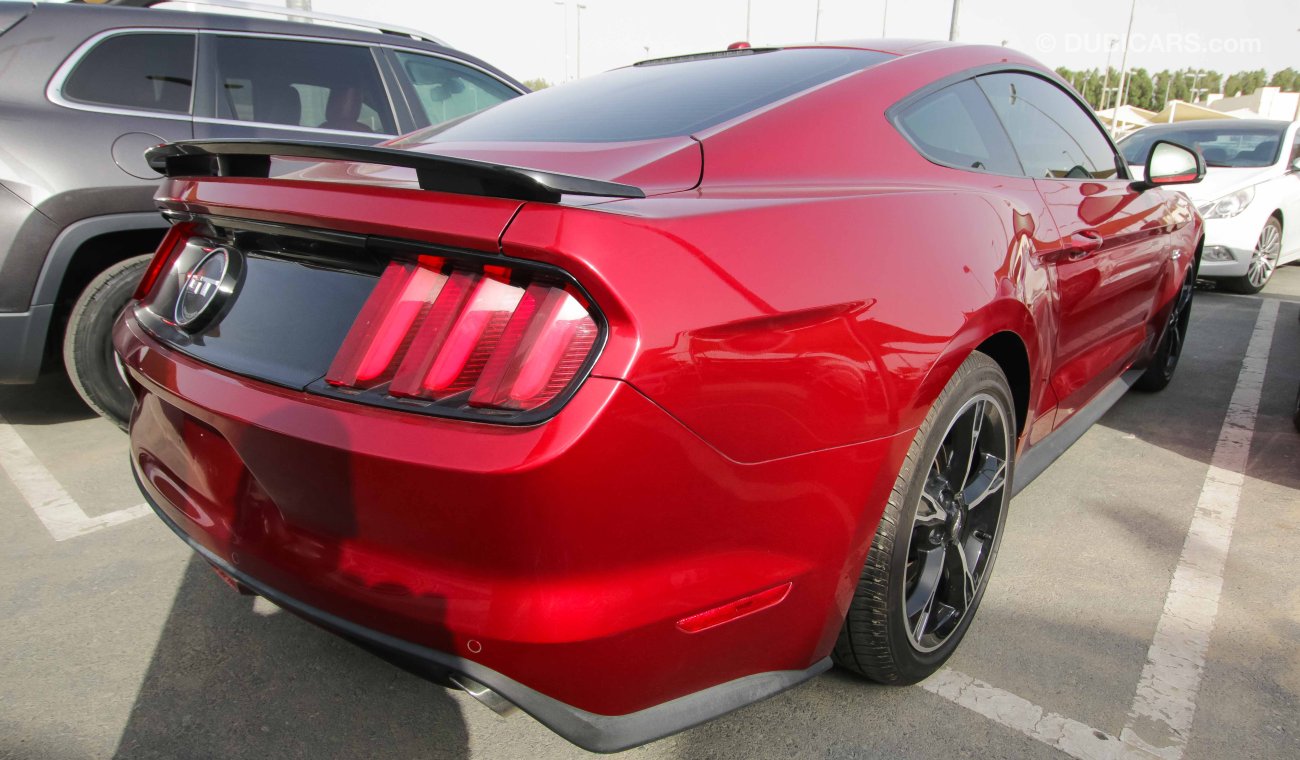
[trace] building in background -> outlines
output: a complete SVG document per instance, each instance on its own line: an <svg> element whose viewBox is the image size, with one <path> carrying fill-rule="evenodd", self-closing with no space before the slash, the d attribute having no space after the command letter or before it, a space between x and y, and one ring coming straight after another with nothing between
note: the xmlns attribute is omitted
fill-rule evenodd
<svg viewBox="0 0 1300 760"><path fill-rule="evenodd" d="M1207 105L1216 111L1244 118L1260 118L1293 121L1300 117L1300 92L1285 92L1279 87L1266 86L1258 89L1253 94L1225 97L1221 94L1210 94L1206 97Z"/></svg>

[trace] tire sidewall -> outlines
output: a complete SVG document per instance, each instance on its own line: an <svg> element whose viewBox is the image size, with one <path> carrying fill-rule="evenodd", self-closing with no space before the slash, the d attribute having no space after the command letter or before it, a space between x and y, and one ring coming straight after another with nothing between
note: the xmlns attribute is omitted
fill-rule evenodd
<svg viewBox="0 0 1300 760"><path fill-rule="evenodd" d="M111 337L113 326L121 312L129 303L144 271L152 257L144 255L118 262L97 276L84 290L71 310L65 334L63 351L66 370L78 393L96 412L125 429L134 400L121 378L113 356Z"/></svg>
<svg viewBox="0 0 1300 760"><path fill-rule="evenodd" d="M1014 477L1016 437L1015 407L1006 378L996 364L990 361L962 377L946 397L926 432L926 438L919 451L896 526L890 562L887 594L888 614L887 618L888 638L893 659L904 682L913 682L928 676L948 659L959 645L976 614L995 565L1004 529ZM931 652L920 652L911 645L904 610L906 564L913 523L929 468L954 418L969 398L984 392L999 402L1008 432L1008 453L1006 480L1001 499L999 520L983 581L962 621L943 644Z"/></svg>

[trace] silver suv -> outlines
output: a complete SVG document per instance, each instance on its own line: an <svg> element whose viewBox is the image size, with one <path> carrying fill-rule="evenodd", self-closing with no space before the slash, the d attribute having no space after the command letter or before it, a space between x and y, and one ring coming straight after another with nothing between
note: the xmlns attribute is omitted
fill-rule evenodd
<svg viewBox="0 0 1300 760"><path fill-rule="evenodd" d="M143 151L161 143L194 138L322 139L332 142L373 143L472 113L528 91L504 72L415 31L378 28L366 22L292 11L292 21L150 8L154 0L101 5L0 2L0 274L0 384L31 383L61 352L67 372L81 395L95 410L123 426L133 403L108 342L110 325L130 297L166 226L151 200L160 177L144 162ZM235 0L207 0L202 4L246 9L260 7ZM263 5L266 11L284 14L286 9Z"/></svg>

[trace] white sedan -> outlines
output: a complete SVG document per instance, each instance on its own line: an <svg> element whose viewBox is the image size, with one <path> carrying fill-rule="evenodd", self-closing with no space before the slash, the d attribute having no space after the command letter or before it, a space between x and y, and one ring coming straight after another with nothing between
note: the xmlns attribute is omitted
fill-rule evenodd
<svg viewBox="0 0 1300 760"><path fill-rule="evenodd" d="M1153 143L1163 139L1198 150L1206 161L1207 173L1200 183L1181 186L1206 220L1206 235L1199 275L1218 280L1228 289L1243 293L1258 293L1278 266L1300 258L1300 123L1270 120L1217 119L1150 126L1131 134L1118 144L1126 161L1136 168L1142 167Z"/></svg>

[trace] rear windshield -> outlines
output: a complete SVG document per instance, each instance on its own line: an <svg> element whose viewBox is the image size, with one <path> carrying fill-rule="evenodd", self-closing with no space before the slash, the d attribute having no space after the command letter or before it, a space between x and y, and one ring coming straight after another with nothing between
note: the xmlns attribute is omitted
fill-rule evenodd
<svg viewBox="0 0 1300 760"><path fill-rule="evenodd" d="M1242 126L1228 123L1200 124L1177 129L1142 130L1124 139L1118 146L1129 165L1143 165L1154 143L1159 140L1165 140L1199 151L1208 166L1241 168L1270 166L1277 160L1286 125L1270 126Z"/></svg>
<svg viewBox="0 0 1300 760"><path fill-rule="evenodd" d="M639 64L545 90L501 104L466 119L413 134L401 142L463 141L617 142L689 135L843 75L867 68L893 56L865 50L816 48L762 51Z"/></svg>

